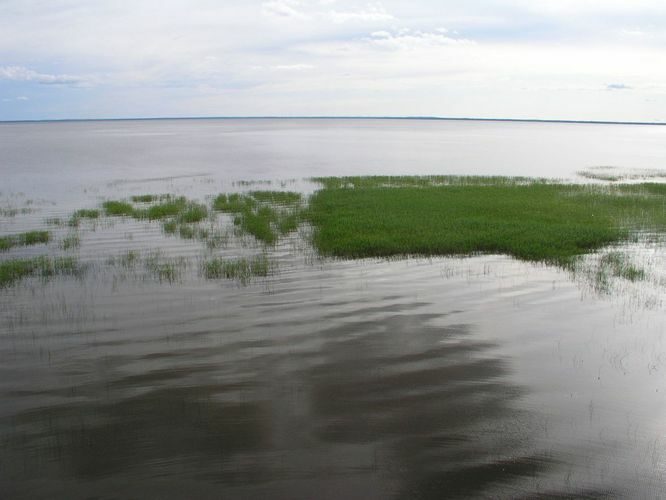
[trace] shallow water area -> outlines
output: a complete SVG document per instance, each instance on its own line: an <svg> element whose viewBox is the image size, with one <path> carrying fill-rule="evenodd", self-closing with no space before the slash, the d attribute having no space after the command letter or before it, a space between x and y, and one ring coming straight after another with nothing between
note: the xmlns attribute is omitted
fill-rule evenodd
<svg viewBox="0 0 666 500"><path fill-rule="evenodd" d="M98 207L102 201L146 193L171 193L204 202L217 193L259 189L312 191L307 175L335 175L332 167L314 167L327 154L287 151L301 139L329 145L347 134L338 124L308 127L293 121L283 128L265 122L253 133L248 123L221 126L203 121L201 126L223 137L238 136L237 151L248 151L249 170L202 158L196 144L179 158L192 157L192 165L157 167L154 140L165 134L178 137L176 123L94 125L88 134L100 134L145 155L154 170L114 170L121 161L93 148L86 161L109 165L66 189L67 175L49 191L45 184L33 194L9 161L1 164L11 179L12 193L3 188L3 203L30 211L0 218L0 235L47 227L53 236L49 244L11 249L0 256L75 255L86 269L77 276L30 277L0 291L0 494L9 498L220 498L400 498L573 496L578 497L658 497L666 494L664 442L666 346L664 251L661 243L647 237L618 249L652 272L646 281L596 281L595 256L590 256L588 274L491 255L464 258L332 260L319 258L307 245L307 227L268 248L231 232L231 217L220 213L201 223L226 232L218 247L209 248L201 241L165 234L159 221L101 217L70 228L66 223L74 209ZM269 274L246 282L202 277L201 262L212 255L232 258L265 253L275 266ZM280 177L253 156L268 148L267 136L286 138L265 158L307 158ZM522 141L527 131L509 128L491 133ZM79 245L64 249L62 240L75 232ZM421 136L426 144L436 135L429 123ZM468 123L453 134L466 144ZM419 173L461 173L432 171L426 158ZM65 141L61 150L80 151L79 145ZM267 168L253 176L241 177L253 168ZM375 144L387 138L375 129ZM44 221L55 218L66 222L49 225ZM418 135L403 140L411 147Z"/></svg>

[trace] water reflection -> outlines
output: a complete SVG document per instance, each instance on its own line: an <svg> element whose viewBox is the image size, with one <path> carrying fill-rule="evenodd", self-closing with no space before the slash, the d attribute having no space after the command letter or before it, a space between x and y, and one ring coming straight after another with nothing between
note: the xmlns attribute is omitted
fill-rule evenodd
<svg viewBox="0 0 666 500"><path fill-rule="evenodd" d="M396 307L403 313L372 312L382 316L371 320L333 320L322 314L326 325L308 333L293 333L289 322L262 327L263 340L224 343L204 351L181 344L171 355L156 352L137 357L148 363L159 359L159 367L132 374L125 368L138 360L123 355L86 368L84 383L66 388L53 388L67 403L29 409L3 420L3 483L17 493L42 495L64 478L94 490L110 480L122 480L126 492L158 487L161 497L181 496L164 485L195 483L198 496L214 496L226 491L242 497L302 498L373 497L435 498L517 492L527 481L532 487L541 473L556 463L549 455L537 450L531 439L534 427L529 417L513 405L523 390L506 382L507 362L492 355L493 344L474 340L471 324L446 324L446 316L413 311L425 304L414 303ZM338 316L339 308L331 306L329 316Z"/></svg>

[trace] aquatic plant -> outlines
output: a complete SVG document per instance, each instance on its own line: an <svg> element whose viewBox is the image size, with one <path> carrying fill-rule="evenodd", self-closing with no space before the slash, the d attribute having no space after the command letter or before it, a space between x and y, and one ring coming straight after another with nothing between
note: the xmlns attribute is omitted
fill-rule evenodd
<svg viewBox="0 0 666 500"><path fill-rule="evenodd" d="M150 274L160 282L174 283L182 278L182 274L187 265L187 260L183 257L166 257L159 251L149 253L145 258L143 262L146 269Z"/></svg>
<svg viewBox="0 0 666 500"><path fill-rule="evenodd" d="M612 251L602 255L599 264L600 272L631 281L639 281L645 279L646 275L645 271L637 267L632 263L627 255L621 252L616 251Z"/></svg>
<svg viewBox="0 0 666 500"><path fill-rule="evenodd" d="M576 175L589 179L613 182L631 180L666 179L666 170L656 169L626 169L609 166L597 166L578 171Z"/></svg>
<svg viewBox="0 0 666 500"><path fill-rule="evenodd" d="M161 195L153 194L142 194L140 195L135 195L130 197L130 200L135 203L150 203L162 200L167 200L174 197L170 194L159 194Z"/></svg>
<svg viewBox="0 0 666 500"><path fill-rule="evenodd" d="M64 226L65 222L62 218L58 217L50 217L45 219L45 223L50 226L56 226L60 227Z"/></svg>
<svg viewBox="0 0 666 500"><path fill-rule="evenodd" d="M274 267L265 254L262 254L251 258L226 259L220 258L214 258L204 262L201 269L203 276L208 279L217 279L224 278L238 281L243 284L248 284L253 277L267 277Z"/></svg>
<svg viewBox="0 0 666 500"><path fill-rule="evenodd" d="M69 250L74 248L78 248L80 245L80 236L76 233L71 233L65 236L61 242L61 248L64 250Z"/></svg>
<svg viewBox="0 0 666 500"><path fill-rule="evenodd" d="M106 215L113 216L135 216L135 209L130 203L122 201L112 200L103 202L103 207Z"/></svg>
<svg viewBox="0 0 666 500"><path fill-rule="evenodd" d="M316 249L324 255L355 258L418 255L468 255L478 253L508 254L521 259L569 266L577 256L628 238L632 232L649 228L663 231L666 226L666 184L623 185L611 187L567 184L508 178L473 178L446 178L447 184L432 184L432 178L369 178L320 179L325 187L311 197L306 217L314 227L313 242Z"/></svg>
<svg viewBox="0 0 666 500"><path fill-rule="evenodd" d="M106 263L113 266L119 266L125 269L132 269L139 263L140 259L140 253L135 250L128 250L120 255L107 258Z"/></svg>
<svg viewBox="0 0 666 500"><path fill-rule="evenodd" d="M16 246L28 246L46 243L50 240L50 235L48 231L36 230L17 234L0 237L0 251L5 251Z"/></svg>
<svg viewBox="0 0 666 500"><path fill-rule="evenodd" d="M74 227L78 227L81 219L98 219L100 215L100 211L97 209L79 209L71 216L69 222L68 221L69 226Z"/></svg>
<svg viewBox="0 0 666 500"><path fill-rule="evenodd" d="M0 262L0 287L7 287L26 277L33 276L37 276L46 279L59 275L72 275L77 276L81 274L85 268L79 264L77 260L72 257L54 257L40 256L33 258L21 258L6 260Z"/></svg>
<svg viewBox="0 0 666 500"><path fill-rule="evenodd" d="M187 224L199 222L205 219L208 215L208 208L204 205L192 202L189 202L177 215L177 221L180 223L185 223Z"/></svg>
<svg viewBox="0 0 666 500"><path fill-rule="evenodd" d="M282 236L296 229L301 221L302 197L300 193L276 191L253 191L246 194L221 194L213 200L213 206L215 210L234 214L233 223L243 231L250 234L265 244L272 245Z"/></svg>

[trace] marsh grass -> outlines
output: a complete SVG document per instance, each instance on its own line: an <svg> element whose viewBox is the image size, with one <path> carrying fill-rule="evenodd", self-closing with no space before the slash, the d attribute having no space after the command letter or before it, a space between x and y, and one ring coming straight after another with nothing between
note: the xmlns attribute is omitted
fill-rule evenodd
<svg viewBox="0 0 666 500"><path fill-rule="evenodd" d="M61 218L59 217L50 217L45 219L45 224L51 226L61 227L65 225L65 221Z"/></svg>
<svg viewBox="0 0 666 500"><path fill-rule="evenodd" d="M628 255L624 253L616 251L611 251L601 256L599 263L599 273L624 279L632 282L645 280L646 274L644 270L639 268L632 263Z"/></svg>
<svg viewBox="0 0 666 500"><path fill-rule="evenodd" d="M434 175L430 176L355 176L333 177L316 177L309 179L319 184L325 189L351 189L384 188L427 187L444 186L508 186L538 184L549 184L556 183L556 180L545 179L516 176L511 177L501 176L464 176L442 175Z"/></svg>
<svg viewBox="0 0 666 500"><path fill-rule="evenodd" d="M296 230L302 219L302 209L303 199L301 193L277 191L254 191L244 194L221 194L214 199L212 209L232 214L234 225L263 243L269 245L275 244L280 237Z"/></svg>
<svg viewBox="0 0 666 500"><path fill-rule="evenodd" d="M201 269L203 276L207 279L219 279L223 278L237 281L246 286L254 277L267 277L275 266L264 253L250 258L227 259L219 258L215 258L205 261L202 265Z"/></svg>
<svg viewBox="0 0 666 500"><path fill-rule="evenodd" d="M610 186L573 185L520 178L422 178L362 177L318 179L325 187L311 197L306 219L314 226L313 244L322 255L351 258L404 256L465 255L488 253L507 254L523 260L550 263L568 267L581 255L629 238L632 232L650 229L663 232L666 227L666 184L645 184Z"/></svg>
<svg viewBox="0 0 666 500"><path fill-rule="evenodd" d="M159 195L145 194L131 197L132 202L150 206L136 207L131 203L123 201L108 201L103 204L106 214L110 216L128 216L138 220L163 221L162 228L165 234L176 234L185 239L205 239L205 231L191 225L203 221L210 213L205 205L188 200L183 196L178 197L168 194Z"/></svg>
<svg viewBox="0 0 666 500"><path fill-rule="evenodd" d="M130 200L134 203L152 203L154 202L168 200L174 197L173 195L169 194L142 194L140 195L135 195L130 197Z"/></svg>
<svg viewBox="0 0 666 500"><path fill-rule="evenodd" d="M115 200L104 201L102 205L106 215L111 216L134 216L135 212L133 205L127 202Z"/></svg>
<svg viewBox="0 0 666 500"><path fill-rule="evenodd" d="M10 218L15 217L20 214L23 215L28 214L33 212L33 209L24 207L22 208L6 207L4 208L0 208L0 216L8 217Z"/></svg>
<svg viewBox="0 0 666 500"><path fill-rule="evenodd" d="M61 242L61 248L64 250L69 250L80 247L80 236L76 233L71 233L65 236Z"/></svg>
<svg viewBox="0 0 666 500"><path fill-rule="evenodd" d="M77 260L72 257L54 257L41 256L33 258L13 259L0 262L0 287L7 287L24 278L34 276L40 277L46 280L52 277L62 275L79 276L85 271L85 267L81 266Z"/></svg>
<svg viewBox="0 0 666 500"><path fill-rule="evenodd" d="M208 215L208 210L206 206L198 203L190 202L178 213L176 218L179 223L184 224L189 224L199 222L205 219Z"/></svg>
<svg viewBox="0 0 666 500"><path fill-rule="evenodd" d="M107 258L106 263L112 266L119 266L126 270L134 269L140 261L140 253L135 250L128 250L120 255Z"/></svg>
<svg viewBox="0 0 666 500"><path fill-rule="evenodd" d="M182 276L184 271L187 266L187 261L183 256L175 257L166 257L158 250L147 255L143 261L144 266L147 271L151 275L161 283L163 282L172 283L182 280Z"/></svg>
<svg viewBox="0 0 666 500"><path fill-rule="evenodd" d="M71 216L68 222L70 227L78 227L80 223L81 219L97 220L100 216L100 210L96 209L79 209Z"/></svg>
<svg viewBox="0 0 666 500"><path fill-rule="evenodd" d="M50 233L47 231L36 230L17 234L0 237L0 251L5 251L17 246L29 246L48 243L50 239Z"/></svg>
<svg viewBox="0 0 666 500"><path fill-rule="evenodd" d="M588 179L612 182L635 180L666 179L666 170L656 169L622 169L617 167L607 166L598 166L578 171L577 175Z"/></svg>

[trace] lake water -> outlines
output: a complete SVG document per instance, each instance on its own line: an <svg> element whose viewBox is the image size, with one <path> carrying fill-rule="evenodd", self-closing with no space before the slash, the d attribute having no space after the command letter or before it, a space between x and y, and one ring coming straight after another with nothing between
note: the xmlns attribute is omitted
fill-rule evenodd
<svg viewBox="0 0 666 500"><path fill-rule="evenodd" d="M314 190L311 176L392 174L526 175L582 181L577 171L602 166L624 169L666 169L666 127L580 124L387 120L174 120L0 124L0 236L32 229L49 229L53 240L45 246L15 248L0 254L0 260L45 254L75 256L88 267L84 276L26 280L0 290L0 498L313 498L598 497L655 498L666 496L666 251L650 238L620 249L651 271L649 280L634 283L619 280L601 289L588 276L499 256L393 260L321 260L308 248L306 227L267 250L278 270L248 284L202 278L199 264L210 255L230 257L263 253L260 245L230 232L231 218L222 214L209 223L224 233L224 243L214 247L164 234L159 223L105 218L83 222L77 230L47 221L67 220L75 209L98 207L102 201L146 193L173 193L206 202L213 194L249 189ZM177 272L167 280L146 263L172 263ZM64 249L64 239L75 234L80 245Z"/></svg>

